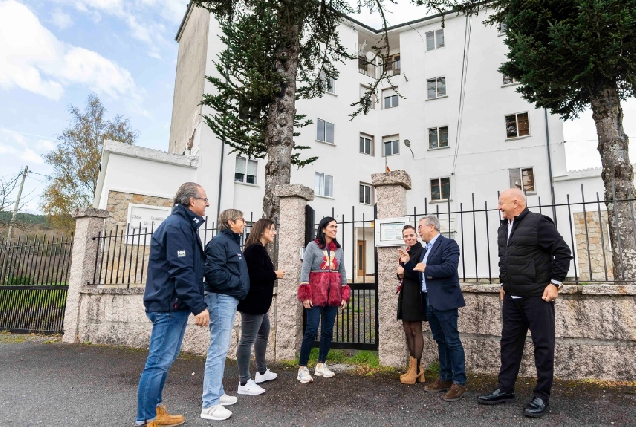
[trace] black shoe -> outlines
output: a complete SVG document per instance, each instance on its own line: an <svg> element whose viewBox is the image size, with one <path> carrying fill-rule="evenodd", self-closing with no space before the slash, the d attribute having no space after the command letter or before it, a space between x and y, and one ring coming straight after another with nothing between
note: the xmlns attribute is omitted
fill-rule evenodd
<svg viewBox="0 0 636 427"><path fill-rule="evenodd" d="M534 397L531 402L526 405L523 411L523 415L527 417L538 418L544 415L549 405L550 404L539 397Z"/></svg>
<svg viewBox="0 0 636 427"><path fill-rule="evenodd" d="M503 403L507 401L514 400L515 397L514 392L503 392L499 389L497 389L490 394L486 395L478 396L478 402L482 404L493 405Z"/></svg>

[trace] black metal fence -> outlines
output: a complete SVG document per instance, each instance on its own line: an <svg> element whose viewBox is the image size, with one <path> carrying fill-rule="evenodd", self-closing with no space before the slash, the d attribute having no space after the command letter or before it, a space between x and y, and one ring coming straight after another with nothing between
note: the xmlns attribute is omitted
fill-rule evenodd
<svg viewBox="0 0 636 427"><path fill-rule="evenodd" d="M73 242L72 236L65 238L45 237L25 238L12 243L6 242L0 244L0 330L6 330L16 333L38 332L43 333L59 333L63 331L63 320L67 294Z"/></svg>
<svg viewBox="0 0 636 427"><path fill-rule="evenodd" d="M146 273L152 236L155 229L144 227L140 223L137 227L129 224L124 227L116 226L98 233L93 239L97 241L97 248L95 260L95 270L93 279L88 285L98 285L130 288L132 286L145 286ZM207 216L205 224L199 228L199 234L204 246L217 234L217 228L214 222L208 222ZM240 244L242 248L255 221L253 214L250 214L249 219L246 217L246 225L242 235Z"/></svg>

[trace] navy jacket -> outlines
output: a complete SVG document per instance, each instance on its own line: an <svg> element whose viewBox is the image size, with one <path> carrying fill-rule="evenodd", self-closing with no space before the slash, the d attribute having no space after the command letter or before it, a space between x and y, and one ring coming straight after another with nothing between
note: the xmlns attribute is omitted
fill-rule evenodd
<svg viewBox="0 0 636 427"><path fill-rule="evenodd" d="M442 311L454 309L465 306L465 302L459 285L458 268L460 250L458 244L452 239L439 235L430 251L426 264L425 273L429 305L438 310ZM420 260L411 260L403 266L406 272L412 273L414 268L417 263L422 262L427 250L423 250ZM420 284L422 280L422 273L417 272Z"/></svg>
<svg viewBox="0 0 636 427"><path fill-rule="evenodd" d="M147 312L167 312L175 310L188 310L197 315L207 308L204 298L203 279L203 270L204 256L202 248L202 244L197 231L205 220L183 205L176 205L173 209L172 213L152 234L146 286L144 296L144 305Z"/></svg>
<svg viewBox="0 0 636 427"><path fill-rule="evenodd" d="M220 231L206 246L205 251L206 260L204 268L205 282L205 291L229 295L240 300L244 299L249 291L250 283L248 269L246 262L240 248L240 235L228 229Z"/></svg>

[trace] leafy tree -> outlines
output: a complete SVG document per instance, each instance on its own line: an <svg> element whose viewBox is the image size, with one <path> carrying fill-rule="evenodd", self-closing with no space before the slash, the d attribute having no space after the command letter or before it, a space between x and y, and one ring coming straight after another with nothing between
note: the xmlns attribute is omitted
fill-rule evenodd
<svg viewBox="0 0 636 427"><path fill-rule="evenodd" d="M216 94L205 94L203 104L210 106L216 112L204 119L221 140L241 155L259 158L267 157L263 210L265 218L278 218L279 203L273 192L277 184L289 184L292 164L301 167L314 161L316 157L300 158L301 151L308 148L294 144L295 127L301 127L312 123L296 113L295 101L300 98L310 98L324 95L326 79L339 77L334 63L357 59L357 52L350 52L342 45L338 32L338 26L346 15L356 11L347 0L219 0L213 1L193 0L194 5L208 9L222 28L221 38L227 47L219 56L215 66L220 77L207 78L216 87ZM396 0L358 0L356 9L367 8L383 17L385 31L377 45L371 47L377 58L386 59L390 50L384 16L384 5ZM352 118L361 113L366 113L381 81L390 79L389 73L385 69L371 86L361 101L353 104ZM425 5L438 11L451 4L452 0L411 0L413 4Z"/></svg>
<svg viewBox="0 0 636 427"><path fill-rule="evenodd" d="M106 110L96 95L90 94L83 112L71 105L68 110L71 116L70 125L57 137L58 143L56 148L43 156L46 162L53 167L53 173L48 177L49 185L44 191L41 202L43 211L53 226L71 231L75 225L71 215L76 208L92 205L98 177L101 152L105 140L113 140L133 145L138 136L138 132L132 129L128 119L118 115L108 121L105 116Z"/></svg>
<svg viewBox="0 0 636 427"><path fill-rule="evenodd" d="M527 100L551 111L566 120L576 116L590 106L596 126L609 221L610 237L612 245L615 279L636 277L636 242L634 238L632 214L629 203L619 201L635 198L633 169L628 154L629 141L623 130L621 101L633 96L636 77L636 0L560 0L538 1L516 0L496 0L488 3L487 7L494 8L494 14L485 22L507 25L505 42L509 49L508 60L498 71L521 82L518 92Z"/></svg>

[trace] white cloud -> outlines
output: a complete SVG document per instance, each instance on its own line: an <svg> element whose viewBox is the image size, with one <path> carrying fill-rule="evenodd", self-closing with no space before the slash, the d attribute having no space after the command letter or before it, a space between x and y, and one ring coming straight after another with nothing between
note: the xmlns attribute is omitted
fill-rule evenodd
<svg viewBox="0 0 636 427"><path fill-rule="evenodd" d="M49 140L38 140L36 144L36 148L40 151L43 152L47 152L52 150L56 148L56 144Z"/></svg>
<svg viewBox="0 0 636 427"><path fill-rule="evenodd" d="M31 164L43 164L44 162L40 155L36 151L29 147L29 142L22 133L2 127L0 130L0 153L7 155L11 155ZM52 145L51 141L45 141L47 142Z"/></svg>
<svg viewBox="0 0 636 427"><path fill-rule="evenodd" d="M60 99L64 91L64 87L73 84L82 84L99 94L104 94L116 99L120 97L129 97L136 101L140 99L139 91L135 84L129 71L95 52L61 42L47 29L43 26L35 15L26 6L13 0L0 1L0 88L9 89L16 87L39 94L54 100Z"/></svg>
<svg viewBox="0 0 636 427"><path fill-rule="evenodd" d="M55 9L52 15L51 22L55 25L60 29L63 30L71 26L73 23L71 16L65 13L60 9Z"/></svg>
<svg viewBox="0 0 636 427"><path fill-rule="evenodd" d="M31 149L27 148L21 153L20 158L26 162L31 163L39 164L43 164L44 162L41 156Z"/></svg>

